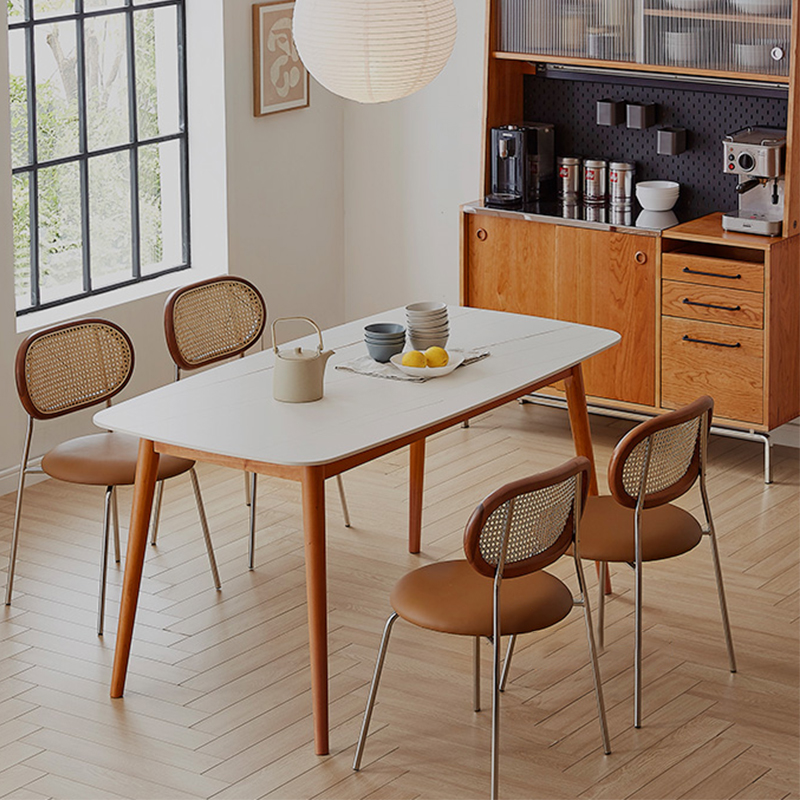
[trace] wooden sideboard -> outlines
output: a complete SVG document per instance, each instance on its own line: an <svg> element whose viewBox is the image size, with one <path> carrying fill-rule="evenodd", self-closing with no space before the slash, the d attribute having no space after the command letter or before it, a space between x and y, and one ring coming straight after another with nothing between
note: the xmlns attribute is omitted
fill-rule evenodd
<svg viewBox="0 0 800 800"><path fill-rule="evenodd" d="M800 415L800 237L772 238L723 231L718 213L657 233L588 229L466 206L462 210L462 273L461 300L464 305L554 318L611 328L622 334L622 344L585 364L586 390L592 400L604 406L655 412L677 407L706 392L715 398L715 421L726 426L766 432Z"/></svg>

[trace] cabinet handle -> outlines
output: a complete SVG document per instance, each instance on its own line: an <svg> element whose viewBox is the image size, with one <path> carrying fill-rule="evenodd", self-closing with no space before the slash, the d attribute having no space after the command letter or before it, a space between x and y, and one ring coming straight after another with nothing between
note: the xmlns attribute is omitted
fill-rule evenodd
<svg viewBox="0 0 800 800"><path fill-rule="evenodd" d="M699 343L716 346L728 348L741 348L741 343L738 342L734 344L727 343L723 343L712 341L692 338L687 335L683 335L682 340L688 342Z"/></svg>
<svg viewBox="0 0 800 800"><path fill-rule="evenodd" d="M479 228L476 233L477 238L481 241L485 241L488 237L488 234L486 230L482 228Z"/></svg>
<svg viewBox="0 0 800 800"><path fill-rule="evenodd" d="M685 266L682 271L684 273L696 275L734 280L742 278L741 274L732 275L719 273L700 271L691 269Z"/></svg>
<svg viewBox="0 0 800 800"><path fill-rule="evenodd" d="M741 306L737 305L732 307L722 305L693 301L688 298L684 298L682 302L689 305L729 311L741 311Z"/></svg>
<svg viewBox="0 0 800 800"><path fill-rule="evenodd" d="M642 251L637 251L634 256L634 260L635 260L637 264L644 265L647 261L647 254Z"/></svg>

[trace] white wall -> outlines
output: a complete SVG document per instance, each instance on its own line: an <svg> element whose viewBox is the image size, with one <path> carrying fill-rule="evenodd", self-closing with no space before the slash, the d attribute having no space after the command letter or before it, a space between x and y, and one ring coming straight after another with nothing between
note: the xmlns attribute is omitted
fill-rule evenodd
<svg viewBox="0 0 800 800"><path fill-rule="evenodd" d="M262 288L273 316L303 313L328 326L344 319L342 137L343 133L342 101L312 84L310 108L255 119L252 112L251 0L204 0L188 3L190 114L193 259L199 277L228 271L245 276ZM0 101L0 377L0 410L0 494L13 491L24 432L24 417L12 380L15 353L24 333L17 333L13 282L8 104ZM187 279L185 275L166 279L164 288L152 296L120 302L110 294L95 302L103 310L90 312L114 320L129 332L136 348L137 362L134 378L123 396L130 396L170 381L173 370L163 341L162 308L169 287ZM94 431L89 411L38 425L32 453L35 457L63 439ZM0 86L8 86L5 14L0 23ZM69 312L78 315L91 311L85 307ZM29 316L22 323L32 327Z"/></svg>
<svg viewBox="0 0 800 800"><path fill-rule="evenodd" d="M441 300L457 304L459 280L459 205L480 196L481 129L485 16L484 3L477 0L457 0L458 34L452 58L434 82L413 96L388 104L365 106L346 100L344 145L346 314L349 319L418 300Z"/></svg>

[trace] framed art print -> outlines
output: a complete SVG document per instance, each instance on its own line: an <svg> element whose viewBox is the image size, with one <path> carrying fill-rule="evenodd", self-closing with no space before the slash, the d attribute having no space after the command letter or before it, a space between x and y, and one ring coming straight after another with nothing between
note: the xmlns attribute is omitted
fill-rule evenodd
<svg viewBox="0 0 800 800"><path fill-rule="evenodd" d="M285 110L309 106L309 79L308 74L297 53L292 34L293 1L278 0L277 2L257 3L253 7L254 104L254 116L261 116Z"/></svg>

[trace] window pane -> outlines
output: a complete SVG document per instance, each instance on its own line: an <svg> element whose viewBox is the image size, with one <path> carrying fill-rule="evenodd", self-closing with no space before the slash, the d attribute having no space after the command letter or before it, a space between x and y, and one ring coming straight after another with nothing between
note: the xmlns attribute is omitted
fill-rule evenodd
<svg viewBox="0 0 800 800"><path fill-rule="evenodd" d="M87 19L85 23L85 38L87 97L87 126L89 151L124 143L130 141L128 94L128 75L125 14L113 14L106 16Z"/></svg>
<svg viewBox="0 0 800 800"><path fill-rule="evenodd" d="M179 132L179 82L177 36L177 15L175 6L135 12L136 72L139 138L144 139Z"/></svg>
<svg viewBox="0 0 800 800"><path fill-rule="evenodd" d="M11 128L12 167L30 164L28 134L28 96L26 72L26 51L24 30L11 30L9 34L9 87Z"/></svg>
<svg viewBox="0 0 800 800"><path fill-rule="evenodd" d="M29 193L30 179L28 174L13 175L12 185L13 201L14 268L15 284L15 293L17 300L17 308L29 307L30 303L30 287L31 283L30 272L31 265L30 250L30 197Z"/></svg>
<svg viewBox="0 0 800 800"><path fill-rule="evenodd" d="M69 163L39 170L39 242L41 301L45 303L83 291L82 270L82 250L79 169L77 163Z"/></svg>
<svg viewBox="0 0 800 800"><path fill-rule="evenodd" d="M36 31L35 40L38 158L40 162L55 158L76 154L79 147L79 134L75 22L63 22L39 26Z"/></svg>
<svg viewBox="0 0 800 800"><path fill-rule="evenodd" d="M11 24L25 20L24 4L23 0L8 0L7 5L8 22Z"/></svg>
<svg viewBox="0 0 800 800"><path fill-rule="evenodd" d="M139 186L142 275L149 274L183 263L183 223L181 183L181 148L178 140L160 144L144 146L139 150Z"/></svg>
<svg viewBox="0 0 800 800"><path fill-rule="evenodd" d="M125 5L125 0L84 0L84 10L89 11L100 8L113 7L121 7Z"/></svg>
<svg viewBox="0 0 800 800"><path fill-rule="evenodd" d="M33 14L34 18L39 19L50 16L57 16L74 13L75 8L75 4L74 0L33 0Z"/></svg>
<svg viewBox="0 0 800 800"><path fill-rule="evenodd" d="M127 280L132 277L131 258L131 204L130 181L130 154L126 151L89 159L90 252L92 284L95 288Z"/></svg>

